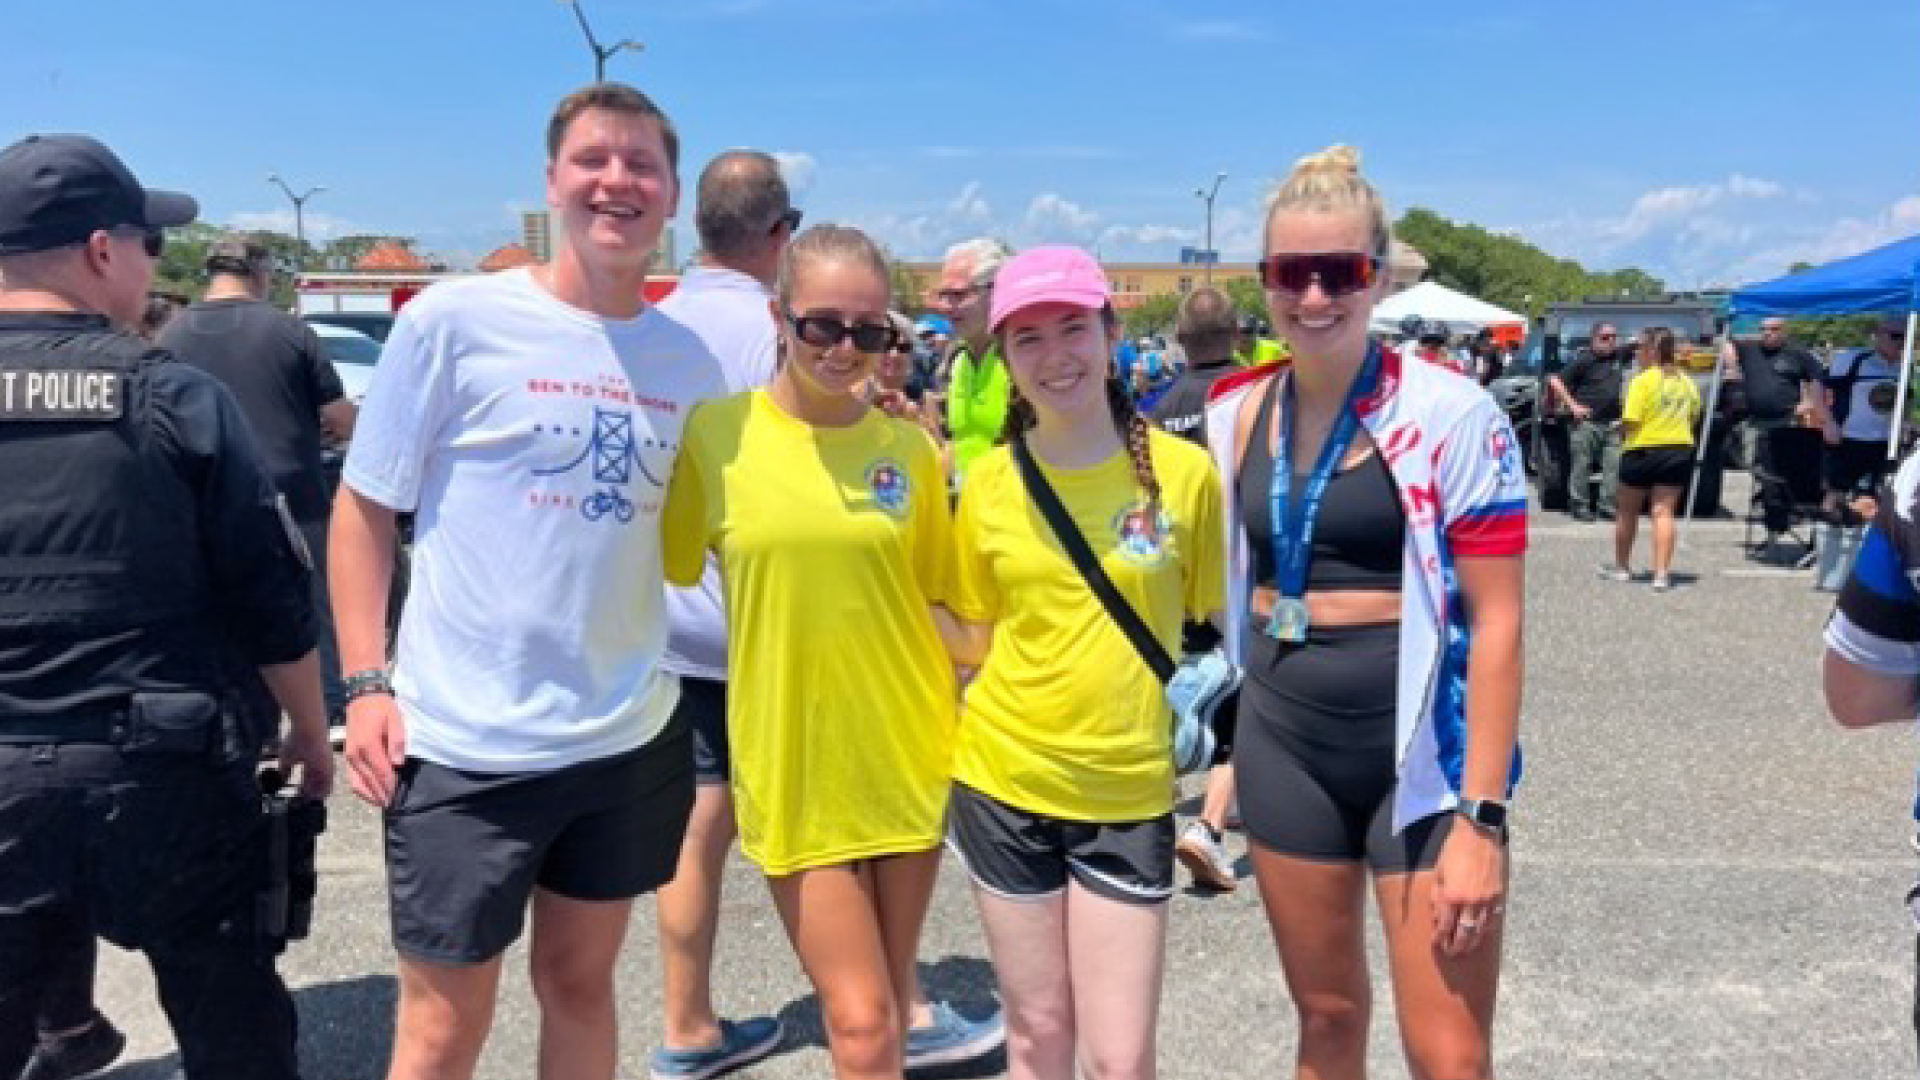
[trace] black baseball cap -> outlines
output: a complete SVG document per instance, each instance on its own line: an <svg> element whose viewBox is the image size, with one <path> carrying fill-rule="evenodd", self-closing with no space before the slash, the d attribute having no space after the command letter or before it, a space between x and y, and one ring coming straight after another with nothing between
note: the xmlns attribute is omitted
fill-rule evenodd
<svg viewBox="0 0 1920 1080"><path fill-rule="evenodd" d="M113 152L94 138L81 135L33 135L0 151L0 255L26 254L79 243L96 231L126 226L154 229L183 226L195 220L199 209L195 200L186 194L145 189Z"/></svg>

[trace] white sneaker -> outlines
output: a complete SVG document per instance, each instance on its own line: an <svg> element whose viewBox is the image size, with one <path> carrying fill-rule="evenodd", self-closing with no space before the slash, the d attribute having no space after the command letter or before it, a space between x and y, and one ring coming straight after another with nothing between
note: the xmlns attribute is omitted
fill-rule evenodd
<svg viewBox="0 0 1920 1080"><path fill-rule="evenodd" d="M1668 592L1672 587L1672 583L1670 578L1665 575L1656 575L1652 581L1652 589L1656 592Z"/></svg>
<svg viewBox="0 0 1920 1080"><path fill-rule="evenodd" d="M1176 843L1176 856L1193 876L1196 885L1216 891L1229 892L1237 889L1237 877L1220 841L1216 839L1204 822L1196 820L1188 825Z"/></svg>
<svg viewBox="0 0 1920 1080"><path fill-rule="evenodd" d="M1616 582L1629 582L1632 576L1629 570L1619 565L1609 563L1601 566L1598 571L1599 577L1605 580Z"/></svg>

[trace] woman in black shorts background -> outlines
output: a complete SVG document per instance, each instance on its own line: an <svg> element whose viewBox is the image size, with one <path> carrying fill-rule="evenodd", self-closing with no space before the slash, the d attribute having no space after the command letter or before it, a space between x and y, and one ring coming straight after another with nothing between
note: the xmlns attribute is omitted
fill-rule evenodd
<svg viewBox="0 0 1920 1080"><path fill-rule="evenodd" d="M1651 497L1653 524L1653 589L1664 592L1671 587L1670 569L1675 545L1675 514L1693 468L1694 428L1702 413L1701 399L1690 377L1678 367L1676 342L1672 331L1659 327L1649 333L1647 365L1630 383L1623 418L1627 432L1620 464L1613 564L1601 567L1602 577L1618 581L1631 580L1630 561L1640 515Z"/></svg>

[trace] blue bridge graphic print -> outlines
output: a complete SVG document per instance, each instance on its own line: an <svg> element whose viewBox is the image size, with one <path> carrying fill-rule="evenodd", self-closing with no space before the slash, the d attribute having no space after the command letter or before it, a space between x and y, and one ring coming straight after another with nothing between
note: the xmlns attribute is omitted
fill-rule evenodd
<svg viewBox="0 0 1920 1080"><path fill-rule="evenodd" d="M641 455L631 412L609 410L595 406L590 434L574 457L562 464L533 471L539 476L552 476L570 473L589 463L594 484L608 485L581 500L580 511L588 521L598 521L610 514L621 523L631 522L636 508L623 489L630 487L636 470L655 490L664 489L666 483L651 471ZM536 424L536 435L547 429L558 436L568 430L557 424L548 429ZM580 430L573 427L571 435L578 438ZM660 443L663 448L672 449L668 444ZM657 445L650 438L647 445Z"/></svg>

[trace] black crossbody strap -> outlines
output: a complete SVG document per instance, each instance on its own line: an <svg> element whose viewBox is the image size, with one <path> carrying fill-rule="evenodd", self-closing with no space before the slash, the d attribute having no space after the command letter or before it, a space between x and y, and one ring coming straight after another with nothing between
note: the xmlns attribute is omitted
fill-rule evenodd
<svg viewBox="0 0 1920 1080"><path fill-rule="evenodd" d="M1012 453L1019 467L1026 489L1074 564L1114 621L1126 635L1145 663L1163 685L1176 675L1177 665L1134 608L1119 591L1101 566L1093 551L1035 462L1022 437L1010 439Z"/></svg>

